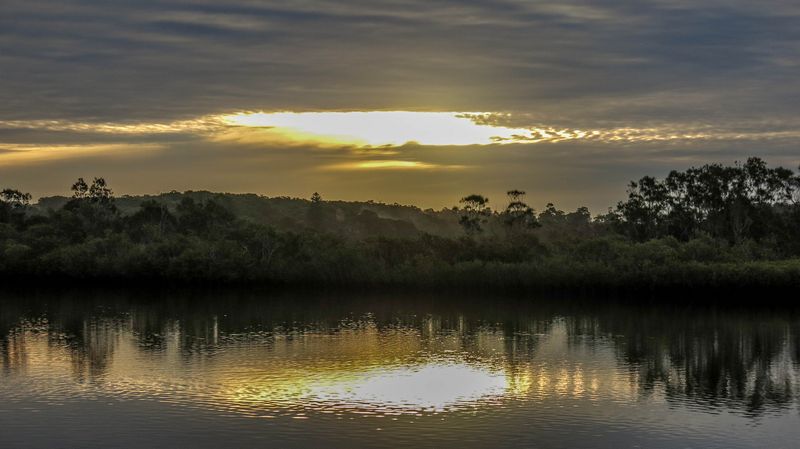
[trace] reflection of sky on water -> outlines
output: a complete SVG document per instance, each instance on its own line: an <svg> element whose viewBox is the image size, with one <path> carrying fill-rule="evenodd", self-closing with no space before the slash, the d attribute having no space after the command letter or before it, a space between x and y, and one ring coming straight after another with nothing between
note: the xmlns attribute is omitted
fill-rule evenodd
<svg viewBox="0 0 800 449"><path fill-rule="evenodd" d="M62 316L55 312L10 315L0 309L0 413L0 421L22 410L57 413L60 407L88 407L92 410L109 400L127 404L142 400L161 406L155 412L190 416L199 412L240 417L273 418L267 421L373 418L394 422L428 421L431 430L439 419L460 421L476 414L486 426L536 425L548 429L565 429L578 423L612 429L619 426L671 433L683 427L712 434L730 432L730 425L754 425L763 431L797 416L798 367L797 330L791 317L710 319L701 315L688 321L668 315L641 316L618 310L605 316L510 311L507 316L448 313L393 314L349 313L344 316L330 313L331 319L314 319L291 312L287 320L269 311L260 316L200 312L167 316L133 308L115 312L98 310Z"/></svg>
<svg viewBox="0 0 800 449"><path fill-rule="evenodd" d="M507 387L507 380L503 372L495 372L485 367L461 363L449 363L445 364L429 363L421 366L403 367L360 373L349 379L338 379L331 382L314 383L297 399L304 402L320 402L324 404L335 404L341 408L352 409L362 408L379 412L415 412L420 410L441 412L465 403L474 403L488 398L503 396ZM269 390L265 394L269 400Z"/></svg>
<svg viewBox="0 0 800 449"><path fill-rule="evenodd" d="M51 331L47 321L20 323L8 337L1 366L7 388L0 387L2 394L31 394L57 401L76 396L93 396L107 394L123 398L151 398L167 402L230 410L257 416L305 413L309 411L381 414L425 413L477 409L488 410L504 401L557 401L564 398L632 404L644 397L651 402L662 402L687 386L678 366L670 366L671 385L652 388L635 366L620 366L615 345L609 338L575 339L570 335L567 322L559 317L546 324L547 333L506 335L497 329L483 326L469 331L461 320L460 329L442 329L438 318L428 317L417 327L381 327L369 319L323 331L230 333L220 332L216 318L203 337L190 336L179 321L169 321L158 334L144 335L131 331L133 320L97 319L84 322L82 341L79 345L72 336ZM796 384L796 371L787 363L785 350L774 362L770 383ZM750 389L764 389L763 381L752 376L747 380Z"/></svg>

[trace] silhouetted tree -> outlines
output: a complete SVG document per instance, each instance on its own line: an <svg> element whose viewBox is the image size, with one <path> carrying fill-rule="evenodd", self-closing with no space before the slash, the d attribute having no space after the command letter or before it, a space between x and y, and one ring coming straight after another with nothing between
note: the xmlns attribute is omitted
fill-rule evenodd
<svg viewBox="0 0 800 449"><path fill-rule="evenodd" d="M31 199L31 195L28 193L24 193L18 190L14 189L7 188L0 191L0 200L7 204L13 208L17 209L27 207L30 203Z"/></svg>
<svg viewBox="0 0 800 449"><path fill-rule="evenodd" d="M109 203L113 201L113 193L112 189L108 186L106 180L103 178L94 178L94 179L88 191L88 197L96 202L103 203Z"/></svg>
<svg viewBox="0 0 800 449"><path fill-rule="evenodd" d="M547 203L544 210L540 213L538 219L541 224L557 225L563 223L565 218L565 212L556 208L553 203Z"/></svg>
<svg viewBox="0 0 800 449"><path fill-rule="evenodd" d="M797 177L789 170L781 167L769 168L761 158L750 158L743 164L737 163L730 167L714 164L708 164L698 168L691 168L683 172L673 171L662 181L648 176L630 184L627 201L619 203L617 210L621 218L620 224L624 232L636 241L644 241L666 235L670 235L685 241L702 231L736 244L748 239L760 240L771 234L781 233L778 228L784 220L777 215L786 214L798 188Z"/></svg>
<svg viewBox="0 0 800 449"><path fill-rule="evenodd" d="M10 223L20 226L25 220L25 212L30 203L31 197L30 193L24 193L15 189L6 188L0 191L0 223Z"/></svg>
<svg viewBox="0 0 800 449"><path fill-rule="evenodd" d="M114 203L113 192L108 186L104 178L95 178L90 186L81 178L80 178L72 185L73 197L63 208L58 218L73 237L78 238L86 233L93 235L98 235L119 224L119 212Z"/></svg>
<svg viewBox="0 0 800 449"><path fill-rule="evenodd" d="M468 235L473 235L483 231L481 224L486 222L486 217L490 215L491 211L488 206L489 199L479 194L472 194L462 198L459 202L463 205L461 209L461 215L459 223Z"/></svg>
<svg viewBox="0 0 800 449"><path fill-rule="evenodd" d="M73 194L73 198L78 199L82 199L88 195L89 187L83 178L81 176L71 187Z"/></svg>
<svg viewBox="0 0 800 449"><path fill-rule="evenodd" d="M523 191L515 189L507 192L509 202L505 210L502 214L504 222L510 234L515 234L525 230L533 229L541 226L537 218L533 209L526 204L523 200L526 193Z"/></svg>

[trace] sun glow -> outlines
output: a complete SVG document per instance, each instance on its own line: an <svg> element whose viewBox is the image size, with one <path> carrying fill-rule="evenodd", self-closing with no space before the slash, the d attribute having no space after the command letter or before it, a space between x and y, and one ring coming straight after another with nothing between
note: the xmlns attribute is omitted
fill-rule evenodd
<svg viewBox="0 0 800 449"><path fill-rule="evenodd" d="M350 170L458 170L468 168L467 166L461 165L444 165L417 161L403 160L367 160L365 161L341 163L328 165L322 168L325 170L343 170L345 171Z"/></svg>
<svg viewBox="0 0 800 449"><path fill-rule="evenodd" d="M596 128L577 128L550 125L500 112L414 112L410 111L284 112L242 111L244 112L211 114L183 120L144 122L87 122L64 120L0 120L0 130L48 131L74 133L89 137L96 135L112 135L122 140L169 134L194 136L217 144L261 146L268 145L285 147L308 145L321 148L351 148L368 149L372 156L397 154L396 147L412 144L431 146L448 146L585 142L616 144L668 142L760 140L796 140L800 135L798 129L752 130L743 131L741 126L730 129L713 127L699 123L684 123L641 128L621 126ZM395 161L381 162L374 167L367 161L360 166L340 164L332 168L347 169L380 168L403 169L427 169L441 166L410 165ZM0 141L0 152L19 149L22 145ZM28 159L32 154L22 157L19 152L10 159ZM58 155L76 155L82 151L62 152ZM53 156L55 151L45 151L44 156ZM65 149L71 145L60 144L57 149ZM47 146L47 150L54 150L57 146ZM89 145L99 148L92 140ZM38 146L29 144L30 150Z"/></svg>
<svg viewBox="0 0 800 449"><path fill-rule="evenodd" d="M328 403L349 404L382 410L422 410L439 411L450 410L464 404L470 404L490 398L501 398L509 388L506 376L502 371L493 371L482 366L463 363L431 363L413 367L399 367L375 373L365 373L351 380L333 383L329 385L315 385L309 389L308 396Z"/></svg>
<svg viewBox="0 0 800 449"><path fill-rule="evenodd" d="M339 367L335 369L314 369L312 374L297 372L291 378L271 379L267 382L247 382L228 391L227 399L238 405L267 409L273 409L288 405L297 408L316 410L345 410L397 414L407 413L452 411L488 401L494 401L515 393L514 386L504 370L479 363L452 360L367 368Z"/></svg>
<svg viewBox="0 0 800 449"><path fill-rule="evenodd" d="M510 141L521 135L530 135L530 130L519 128L510 128L480 122L480 118L488 115L484 113L384 111L371 111L369 112L284 112L272 113L256 112L235 114L222 117L225 122L235 126L263 128L293 140L308 140L362 146L396 146L414 143L425 145L482 145Z"/></svg>

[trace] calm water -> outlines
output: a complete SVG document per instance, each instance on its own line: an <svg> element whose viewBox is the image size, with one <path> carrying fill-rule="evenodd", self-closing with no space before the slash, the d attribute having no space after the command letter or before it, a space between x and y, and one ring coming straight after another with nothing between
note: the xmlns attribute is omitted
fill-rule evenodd
<svg viewBox="0 0 800 449"><path fill-rule="evenodd" d="M791 310L749 310L714 307L603 304L556 299L444 298L405 294L385 295L214 293L127 294L95 293L0 295L0 444L3 448L222 447L573 447L797 447L800 430L800 382L800 315Z"/></svg>

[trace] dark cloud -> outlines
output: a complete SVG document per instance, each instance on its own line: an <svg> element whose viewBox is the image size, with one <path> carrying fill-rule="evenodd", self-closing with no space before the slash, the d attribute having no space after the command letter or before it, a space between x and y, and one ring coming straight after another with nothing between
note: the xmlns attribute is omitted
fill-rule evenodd
<svg viewBox="0 0 800 449"><path fill-rule="evenodd" d="M162 118L205 114L228 109L378 109L403 107L448 110L536 111L569 119L596 120L592 113L618 113L620 119L631 120L631 112L649 115L691 113L709 94L724 98L742 114L767 98L782 113L797 113L786 93L796 91L797 66L784 63L795 58L800 29L795 26L799 8L782 1L759 2L758 9L746 2L595 1L591 2L467 1L315 1L293 2L235 0L226 2L166 0L118 1L6 0L0 18L3 115L21 117ZM684 93L683 107L650 104L627 111L625 99L672 94Z"/></svg>

